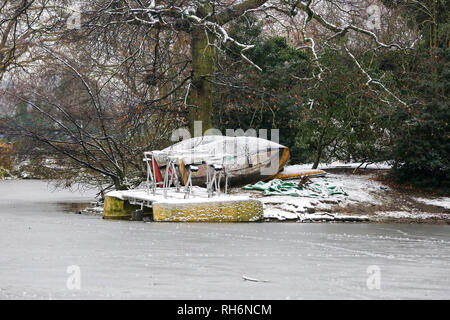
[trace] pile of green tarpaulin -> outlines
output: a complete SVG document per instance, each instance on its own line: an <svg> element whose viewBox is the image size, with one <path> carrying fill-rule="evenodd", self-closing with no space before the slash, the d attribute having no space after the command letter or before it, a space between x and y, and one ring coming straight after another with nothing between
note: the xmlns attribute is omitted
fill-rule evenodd
<svg viewBox="0 0 450 320"><path fill-rule="evenodd" d="M275 195L286 196L309 197L326 197L334 195L348 195L341 187L332 185L329 183L327 179L321 179L320 182L316 182L308 184L300 188L297 182L288 181L284 181L277 179L266 182L257 182L256 184L244 186L243 189L248 190L256 190L263 191L265 196Z"/></svg>

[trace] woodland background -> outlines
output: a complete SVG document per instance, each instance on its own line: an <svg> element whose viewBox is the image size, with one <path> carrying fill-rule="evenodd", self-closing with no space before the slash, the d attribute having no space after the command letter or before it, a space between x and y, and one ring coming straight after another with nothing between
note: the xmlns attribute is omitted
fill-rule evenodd
<svg viewBox="0 0 450 320"><path fill-rule="evenodd" d="M63 186L81 182L109 188L124 189L136 186L144 179L143 151L162 148L171 144L170 135L175 128L191 127L194 120L203 120L203 129L280 129L280 143L291 148L291 163L312 163L315 168L321 162L337 160L367 163L385 161L393 161L391 178L402 185L449 192L450 117L449 98L450 73L449 64L449 3L445 0L360 0L265 0L99 0L79 2L43 0L1 0L0 8L0 177L26 170L39 177L60 179Z"/></svg>

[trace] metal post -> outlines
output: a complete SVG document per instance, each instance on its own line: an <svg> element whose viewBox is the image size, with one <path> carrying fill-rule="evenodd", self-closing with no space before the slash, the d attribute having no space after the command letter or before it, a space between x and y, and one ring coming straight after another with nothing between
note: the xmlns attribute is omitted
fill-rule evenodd
<svg viewBox="0 0 450 320"><path fill-rule="evenodd" d="M154 153L152 151L151 156L151 164L153 172L153 178L154 176L153 183L153 195L157 194L156 193L156 185L158 182L156 181L156 177L155 162L156 162L154 157Z"/></svg>
<svg viewBox="0 0 450 320"><path fill-rule="evenodd" d="M150 177L151 171L149 170L151 170L148 162L147 155L145 155L146 160L147 176L147 194L149 194L150 190Z"/></svg>
<svg viewBox="0 0 450 320"><path fill-rule="evenodd" d="M228 188L228 174L225 170L224 172L225 176L225 184L224 193L227 194Z"/></svg>

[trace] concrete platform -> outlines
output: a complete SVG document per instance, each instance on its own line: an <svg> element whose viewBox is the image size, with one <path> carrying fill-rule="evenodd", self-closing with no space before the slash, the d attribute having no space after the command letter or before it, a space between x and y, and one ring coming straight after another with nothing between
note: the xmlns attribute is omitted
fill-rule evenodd
<svg viewBox="0 0 450 320"><path fill-rule="evenodd" d="M154 221L175 222L252 222L261 220L263 217L263 207L261 201L248 199L246 200L218 200L209 202L189 203L170 203L166 202L156 203L153 206L153 217Z"/></svg>
<svg viewBox="0 0 450 320"><path fill-rule="evenodd" d="M162 190L157 189L156 195L144 189L121 191L114 191L107 194L105 198L104 211L103 217L106 219L130 219L133 211L144 208L144 216L153 215L153 221L176 222L253 222L263 219L263 206L260 201L244 196L222 195L209 198L205 188L194 187L192 193L189 198L185 199L185 192L178 192L173 188L167 191L167 196L165 197Z"/></svg>

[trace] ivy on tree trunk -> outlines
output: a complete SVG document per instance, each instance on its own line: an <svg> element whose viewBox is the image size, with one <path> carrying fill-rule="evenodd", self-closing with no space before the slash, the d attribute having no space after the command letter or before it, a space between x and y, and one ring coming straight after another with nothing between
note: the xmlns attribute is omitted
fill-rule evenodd
<svg viewBox="0 0 450 320"><path fill-rule="evenodd" d="M194 121L202 121L203 131L212 128L212 112L213 98L212 96L214 87L212 82L208 78L213 77L215 70L214 51L215 51L213 46L209 45L208 36L211 40L213 36L209 34L202 28L196 28L192 31L191 38L192 66L192 83L189 96L189 103L190 107L189 116L190 129L192 134Z"/></svg>

